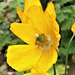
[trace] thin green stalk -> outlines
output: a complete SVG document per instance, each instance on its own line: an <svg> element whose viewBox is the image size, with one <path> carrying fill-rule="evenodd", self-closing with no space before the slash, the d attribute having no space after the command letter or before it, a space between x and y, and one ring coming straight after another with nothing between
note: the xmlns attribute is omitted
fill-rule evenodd
<svg viewBox="0 0 75 75"><path fill-rule="evenodd" d="M66 58L65 63L65 75L66 75L67 69L68 57L69 48L72 41L75 35L74 33L70 40L67 48Z"/></svg>
<svg viewBox="0 0 75 75"><path fill-rule="evenodd" d="M56 71L55 64L53 64L54 74L55 75L56 75Z"/></svg>
<svg viewBox="0 0 75 75"><path fill-rule="evenodd" d="M24 75L26 72L27 71L24 71Z"/></svg>

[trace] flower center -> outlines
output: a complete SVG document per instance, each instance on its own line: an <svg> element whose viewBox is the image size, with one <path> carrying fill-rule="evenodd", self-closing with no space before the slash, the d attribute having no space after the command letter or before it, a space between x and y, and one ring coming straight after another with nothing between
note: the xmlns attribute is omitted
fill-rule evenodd
<svg viewBox="0 0 75 75"><path fill-rule="evenodd" d="M50 35L46 36L43 34L38 35L40 34L36 34L35 37L36 35L36 40L35 45L38 45L39 48L41 48L41 50L49 50L52 44L53 44L53 40L52 42Z"/></svg>

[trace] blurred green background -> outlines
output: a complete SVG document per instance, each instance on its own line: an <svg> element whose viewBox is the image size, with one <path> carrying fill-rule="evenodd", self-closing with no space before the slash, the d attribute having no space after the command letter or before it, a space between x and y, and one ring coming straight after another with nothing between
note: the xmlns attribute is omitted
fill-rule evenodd
<svg viewBox="0 0 75 75"><path fill-rule="evenodd" d="M18 16L16 9L16 7L18 7L23 10L24 10L24 4L25 0L0 0L0 75L6 75L8 71L9 72L13 72L11 73L15 72L15 73L15 75L22 75L23 73L24 72L18 73L20 72L16 72L10 67L8 66L6 62L6 55L7 49L9 45L23 44L25 43L21 40L11 32L9 28L10 28L10 24L13 22L21 22ZM59 49L60 50L58 54L58 56L59 54L57 63L56 67L57 75L63 75L64 73L64 67L65 67L64 65L65 63L66 49L68 45L70 39L73 34L71 31L71 27L75 21L75 0L52 0L53 2L54 3L57 16L57 19L56 19L59 25L60 29L61 39ZM70 47L69 52L69 60L68 58L69 63L68 63L70 67L68 71L70 73L67 75L75 75L75 73L73 74L71 73L74 73L70 71L72 70L72 71L74 70L75 72L75 68L72 68L71 70L72 65L73 66L75 67L75 63L74 65L75 61L75 38L74 38ZM51 0L47 0L47 1L46 3L46 0L41 0L42 4L45 2L45 6L46 5L48 1L52 1ZM53 69L51 68L48 72L52 73L53 75ZM29 72L28 70L27 72Z"/></svg>

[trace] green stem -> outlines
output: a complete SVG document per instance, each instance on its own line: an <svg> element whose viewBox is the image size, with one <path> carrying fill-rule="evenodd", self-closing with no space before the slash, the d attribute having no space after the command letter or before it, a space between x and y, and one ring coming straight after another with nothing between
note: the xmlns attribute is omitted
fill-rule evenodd
<svg viewBox="0 0 75 75"><path fill-rule="evenodd" d="M24 74L26 74L26 71L24 71Z"/></svg>
<svg viewBox="0 0 75 75"><path fill-rule="evenodd" d="M54 74L55 75L56 75L56 71L55 64L53 64Z"/></svg>
<svg viewBox="0 0 75 75"><path fill-rule="evenodd" d="M66 58L65 63L65 75L66 75L67 68L68 58L68 54L70 45L75 35L74 33L70 40L67 48Z"/></svg>

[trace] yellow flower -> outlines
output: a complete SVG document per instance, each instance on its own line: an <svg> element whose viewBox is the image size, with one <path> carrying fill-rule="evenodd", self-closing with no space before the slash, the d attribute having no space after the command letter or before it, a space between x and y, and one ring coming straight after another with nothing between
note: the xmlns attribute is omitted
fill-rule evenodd
<svg viewBox="0 0 75 75"><path fill-rule="evenodd" d="M31 69L31 73L27 73L23 75L52 75L48 73L47 72L43 73L41 73L37 72L33 69Z"/></svg>
<svg viewBox="0 0 75 75"><path fill-rule="evenodd" d="M43 73L49 70L50 67L55 63L56 63L58 55L57 56L57 52L56 50L60 51L58 49L60 37L59 30L59 26L54 18L53 19L47 11L44 12L42 9L42 7L35 5L31 5L33 6L28 7L28 9L26 9L25 13L18 9L18 12L20 19L21 17L22 23L12 23L10 29L11 31L21 39L29 45L17 45L9 46L7 52L7 63L14 69L18 71L25 71L30 69L33 68L38 71L38 72ZM34 2L39 1L37 0ZM29 1L28 3L30 3Z"/></svg>
<svg viewBox="0 0 75 75"><path fill-rule="evenodd" d="M73 32L74 35L75 33L75 22L71 28L72 33Z"/></svg>
<svg viewBox="0 0 75 75"><path fill-rule="evenodd" d="M20 18L21 18L21 20L23 23L26 23L27 21L26 15L25 15L27 13L27 11L31 6L35 6L35 5L41 7L42 8L41 4L39 0L26 0L26 2L25 2L24 12L22 12L20 8L17 8L17 12ZM46 9L46 12L48 12L49 15L53 18L56 19L56 13L55 12L54 4L51 2L49 2ZM25 14L24 13L25 13Z"/></svg>

